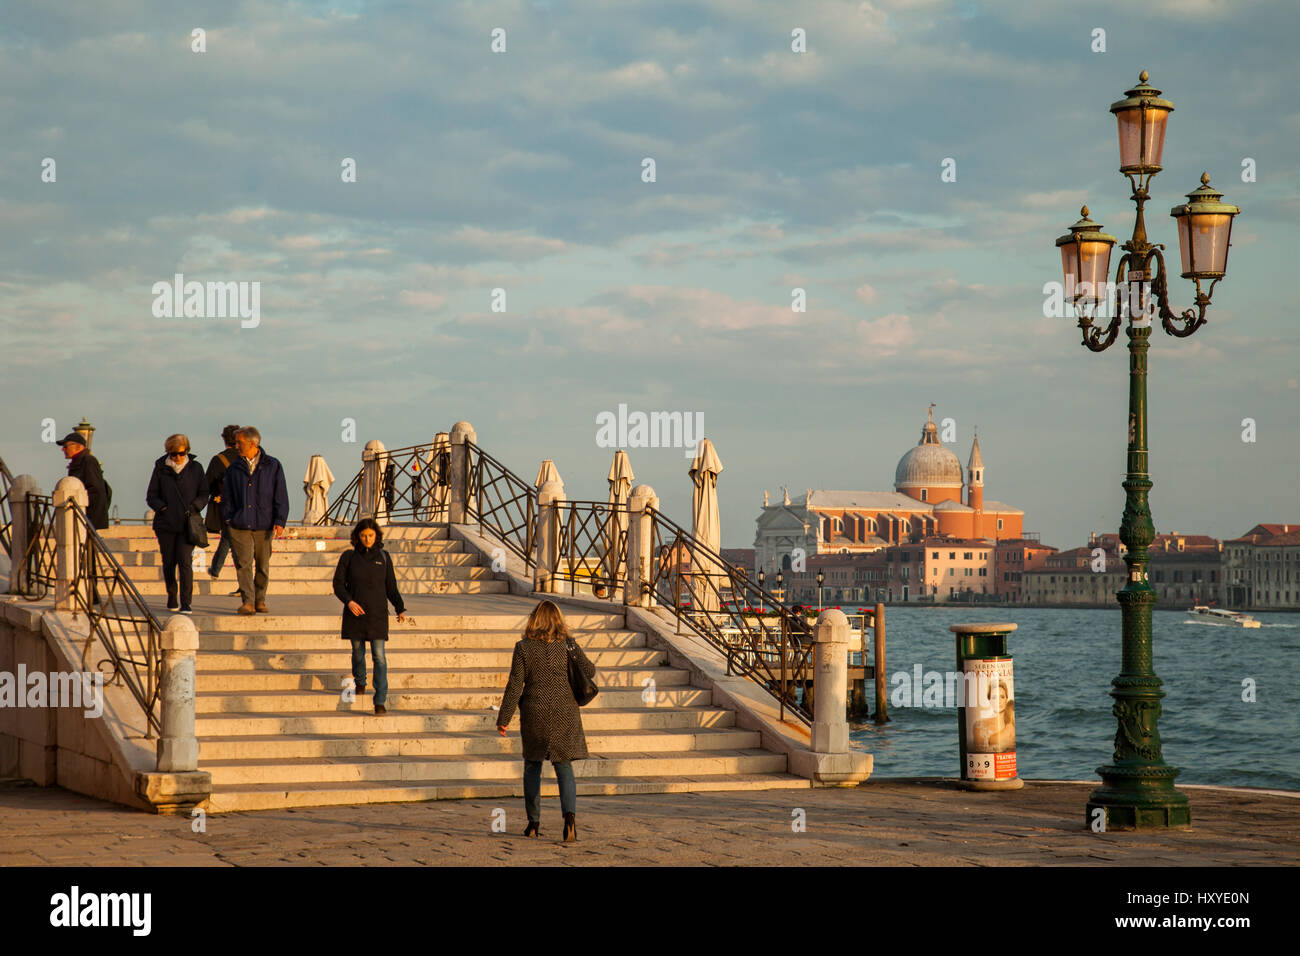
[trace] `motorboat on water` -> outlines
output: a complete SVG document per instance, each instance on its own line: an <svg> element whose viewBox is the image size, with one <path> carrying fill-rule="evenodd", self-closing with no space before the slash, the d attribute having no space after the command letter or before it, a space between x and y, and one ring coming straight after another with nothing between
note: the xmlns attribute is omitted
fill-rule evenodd
<svg viewBox="0 0 1300 956"><path fill-rule="evenodd" d="M1239 626L1245 628L1260 628L1261 624L1258 620L1241 612L1201 605L1197 605L1190 609L1190 613L1195 617L1205 618L1224 625Z"/></svg>

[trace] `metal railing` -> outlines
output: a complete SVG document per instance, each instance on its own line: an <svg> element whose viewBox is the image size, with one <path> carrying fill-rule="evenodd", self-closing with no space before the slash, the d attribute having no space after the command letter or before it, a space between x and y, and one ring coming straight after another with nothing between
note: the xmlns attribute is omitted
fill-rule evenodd
<svg viewBox="0 0 1300 956"><path fill-rule="evenodd" d="M365 464L317 522L318 525L353 524L367 511L374 514L382 509L389 519L423 522L439 522L448 520L450 492L450 460L449 447L425 443L378 453L377 488L369 490L366 476L369 465ZM362 500L363 496L374 498L368 502Z"/></svg>
<svg viewBox="0 0 1300 956"><path fill-rule="evenodd" d="M807 726L812 724L813 633L805 612L782 602L752 581L744 570L728 562L658 510L648 509L651 523L651 565L642 585L676 620L679 634L685 626L725 655L729 673L744 676L764 687L779 702L782 720L788 711ZM762 607L766 613L753 613L750 609Z"/></svg>
<svg viewBox="0 0 1300 956"><path fill-rule="evenodd" d="M146 720L146 738L160 732L159 695L162 663L160 645L162 626L78 503L71 502L65 506L73 516L73 539L76 543L77 577L69 583L73 615L86 614L90 633L98 639L108 656L94 662L93 669L107 672L107 686L123 685L139 703ZM29 601L43 600L56 588L57 562L55 525L59 510L50 496L30 495L25 499L28 541L23 560L20 594ZM94 642L87 641L82 657L82 670L90 670L89 655Z"/></svg>
<svg viewBox="0 0 1300 956"><path fill-rule="evenodd" d="M597 598L620 599L627 575L626 571L629 512L627 505L594 500L590 501L576 500L547 506L556 510L560 533L556 581L568 582L570 595L589 594Z"/></svg>
<svg viewBox="0 0 1300 956"><path fill-rule="evenodd" d="M533 551L538 513L537 490L476 444L466 441L468 481L466 501L469 521L478 522L480 534L489 533L525 562L526 568L533 568L535 561Z"/></svg>
<svg viewBox="0 0 1300 956"><path fill-rule="evenodd" d="M13 477L3 459L0 457L0 546L6 554L12 557L12 508L9 495L13 481Z"/></svg>

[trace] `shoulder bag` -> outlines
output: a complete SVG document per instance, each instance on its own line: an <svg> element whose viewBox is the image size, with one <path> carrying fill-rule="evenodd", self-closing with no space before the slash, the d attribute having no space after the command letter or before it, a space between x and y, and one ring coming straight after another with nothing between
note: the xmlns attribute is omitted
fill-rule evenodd
<svg viewBox="0 0 1300 956"><path fill-rule="evenodd" d="M567 656L568 678L574 698L580 707L590 703L600 692L594 682L583 673L578 660L574 653L577 645L570 640L567 644Z"/></svg>

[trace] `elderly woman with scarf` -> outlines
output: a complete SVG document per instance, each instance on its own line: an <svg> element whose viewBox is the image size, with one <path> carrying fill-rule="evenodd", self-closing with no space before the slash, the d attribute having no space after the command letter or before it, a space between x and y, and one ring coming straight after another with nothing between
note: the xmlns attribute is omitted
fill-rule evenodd
<svg viewBox="0 0 1300 956"><path fill-rule="evenodd" d="M190 615L193 587L192 546L188 536L189 517L202 511L208 499L208 485L202 465L190 451L189 439L183 434L173 434L165 440L165 455L156 460L146 494L147 504L154 511L153 526L162 557L163 576L167 592L167 609Z"/></svg>

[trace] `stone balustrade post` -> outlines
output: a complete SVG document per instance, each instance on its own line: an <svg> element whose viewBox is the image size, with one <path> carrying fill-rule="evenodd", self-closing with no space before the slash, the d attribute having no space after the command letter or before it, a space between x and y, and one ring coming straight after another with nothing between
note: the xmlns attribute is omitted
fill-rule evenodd
<svg viewBox="0 0 1300 956"><path fill-rule="evenodd" d="M838 609L828 609L821 612L815 625L814 638L815 644L813 668L814 692L814 720L812 728L811 749L814 753L835 754L847 752L849 739L847 716L849 623L846 615Z"/></svg>
<svg viewBox="0 0 1300 956"><path fill-rule="evenodd" d="M55 609L77 611L78 603L75 599L75 588L81 588L84 601L88 606L90 598L90 582L81 576L79 565L85 540L84 526L74 515L71 505L74 500L84 510L88 505L88 494L80 479L69 476L60 479L53 492L52 501L55 508L54 528L55 532Z"/></svg>
<svg viewBox="0 0 1300 956"><path fill-rule="evenodd" d="M642 484L633 488L628 502L629 514L627 549L627 574L624 592L624 602L626 606L655 607L655 595L649 586L654 577L654 561L658 559L652 552L651 515L647 509L658 509L659 500L651 486Z"/></svg>
<svg viewBox="0 0 1300 956"><path fill-rule="evenodd" d="M196 772L198 760L198 743L196 737L196 653L199 647L199 633L192 619L182 615L172 615L164 626L160 639L160 651L162 655L162 670L159 697L161 733L157 742L157 771L165 773Z"/></svg>
<svg viewBox="0 0 1300 956"><path fill-rule="evenodd" d="M557 593L556 575L561 559L560 550L561 524L564 519L564 506L567 500L562 481L552 480L544 483L538 490L537 532L535 536L534 591L540 593Z"/></svg>
<svg viewBox="0 0 1300 956"><path fill-rule="evenodd" d="M470 520L472 503L469 496L470 477L470 452L466 442L477 444L477 433L469 422L461 421L453 426L450 435L451 453L449 521L454 524L466 523Z"/></svg>
<svg viewBox="0 0 1300 956"><path fill-rule="evenodd" d="M9 494L9 504L12 521L10 532L11 536L11 563L8 589L10 593L25 593L27 588L26 563L24 559L29 539L27 516L27 496L39 496L41 492L40 486L34 476L23 474L16 477L11 484Z"/></svg>
<svg viewBox="0 0 1300 956"><path fill-rule="evenodd" d="M387 463L386 447L378 439L367 441L362 454L363 472L359 496L359 518L373 517L381 526L388 523L386 500L384 496L385 467Z"/></svg>

